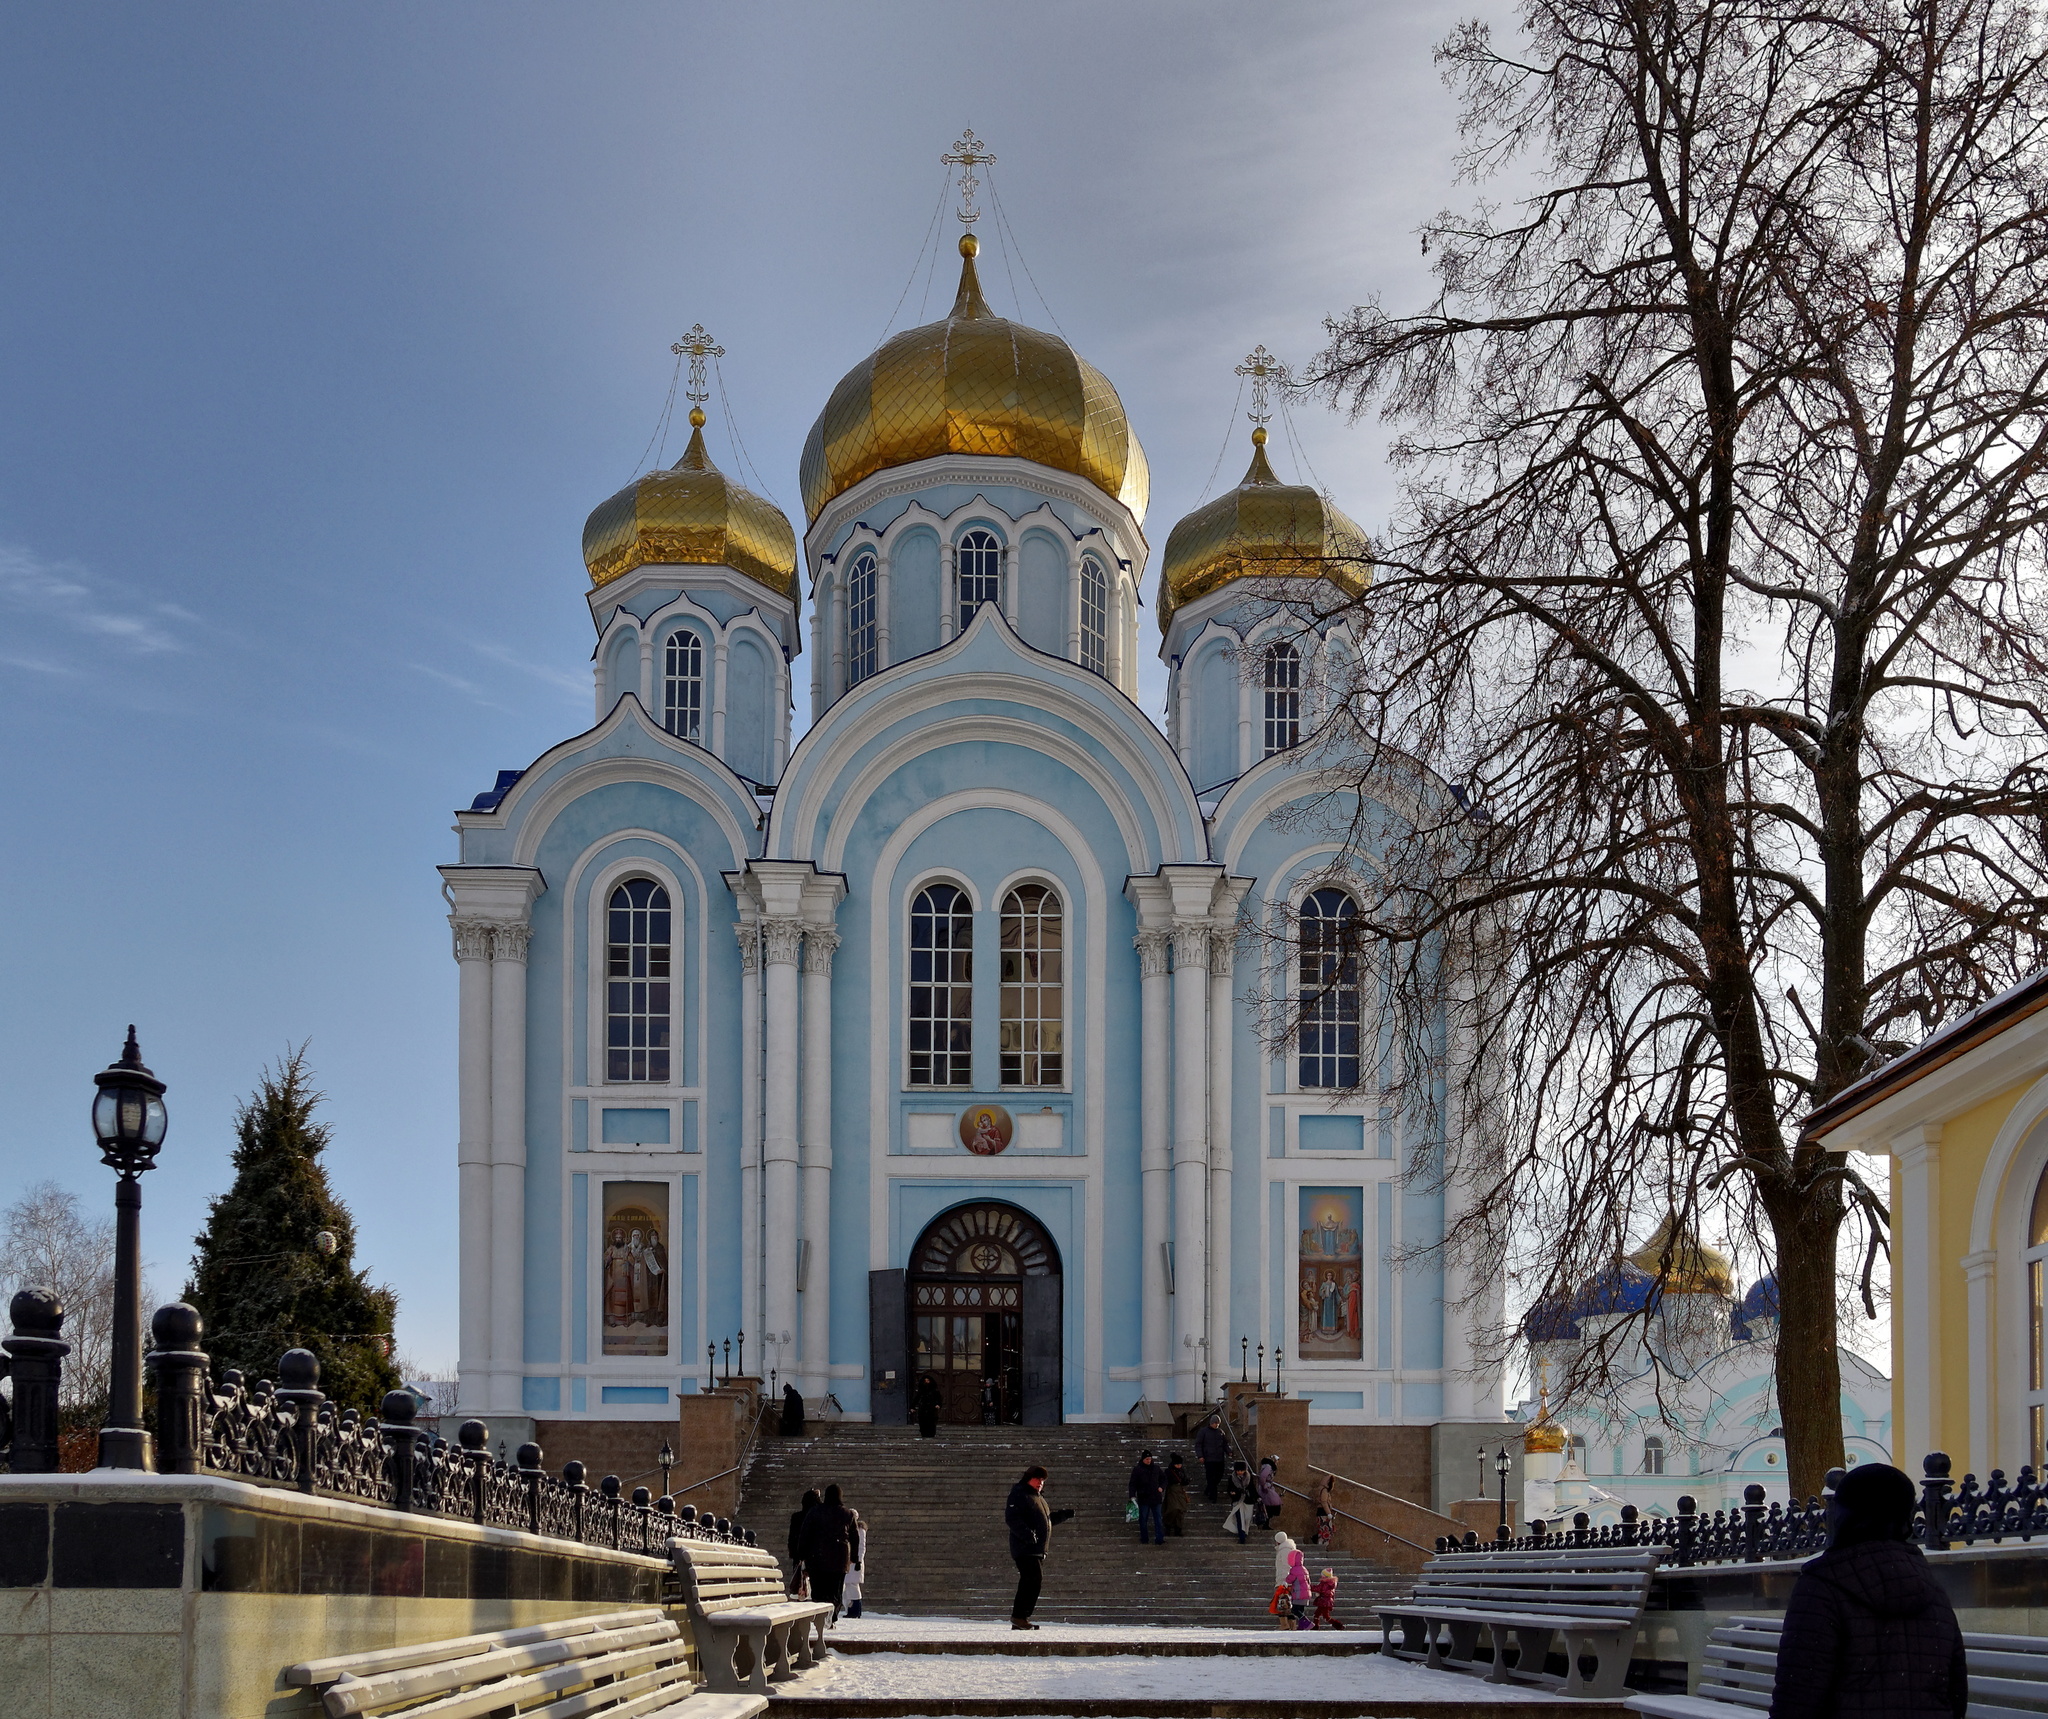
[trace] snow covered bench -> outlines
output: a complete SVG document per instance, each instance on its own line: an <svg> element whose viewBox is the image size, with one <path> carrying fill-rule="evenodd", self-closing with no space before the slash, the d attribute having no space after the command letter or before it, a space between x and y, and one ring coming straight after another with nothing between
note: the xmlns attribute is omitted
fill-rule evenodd
<svg viewBox="0 0 2048 1719"><path fill-rule="evenodd" d="M709 1689L716 1691L752 1690L765 1695L770 1677L781 1679L814 1664L826 1649L825 1630L835 1611L829 1602L786 1599L781 1569L773 1554L760 1548L677 1537L669 1542L674 1571L664 1595L686 1607Z"/></svg>
<svg viewBox="0 0 2048 1719"><path fill-rule="evenodd" d="M1642 1694L1627 1699L1626 1708L1653 1719L1736 1719L1768 1710L1771 1702L1783 1619L1777 1616L1733 1617L1713 1632L1702 1665L1695 1695ZM1969 1719L2036 1719L2048 1711L2048 1638L1969 1632L1963 1634L1969 1672Z"/></svg>
<svg viewBox="0 0 2048 1719"><path fill-rule="evenodd" d="M511 1630L304 1662L286 1667L283 1681L294 1687L322 1689L321 1702L331 1719L402 1712L430 1699L435 1719L480 1719L484 1715L515 1715L522 1719L753 1719L767 1707L762 1695L701 1693L695 1689L688 1642L677 1622L658 1607L642 1607Z"/></svg>
<svg viewBox="0 0 2048 1719"><path fill-rule="evenodd" d="M1509 1553L1455 1553L1436 1556L1423 1568L1410 1598L1377 1606L1385 1630L1385 1653L1442 1669L1483 1676L1494 1683L1523 1682L1556 1689L1568 1697L1610 1699L1623 1693L1637 1627L1659 1557L1656 1549L1631 1548ZM1562 1635L1566 1670L1561 1676L1546 1670L1552 1639ZM1491 1659L1477 1658L1481 1634L1490 1639ZM1590 1677L1582 1668L1588 1657L1596 1663Z"/></svg>

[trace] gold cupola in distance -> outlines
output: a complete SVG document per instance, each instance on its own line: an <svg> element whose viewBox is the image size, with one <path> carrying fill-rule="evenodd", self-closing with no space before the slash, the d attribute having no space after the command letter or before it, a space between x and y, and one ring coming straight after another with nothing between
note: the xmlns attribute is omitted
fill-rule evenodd
<svg viewBox="0 0 2048 1719"><path fill-rule="evenodd" d="M671 350L691 359L691 437L683 456L673 467L645 474L598 506L589 516L583 533L583 554L594 591L644 565L724 566L793 602L797 596L795 536L789 520L774 504L730 479L711 462L704 440L704 359L721 353L698 326Z"/></svg>
<svg viewBox="0 0 2048 1719"><path fill-rule="evenodd" d="M836 497L877 472L946 454L1022 458L1084 479L1123 504L1141 524L1149 498L1149 470L1118 395L1105 376L1057 336L996 316L984 298L976 270L977 238L969 231L958 242L963 261L956 301L945 319L905 331L886 341L842 378L807 438L800 467L803 502L810 522Z"/></svg>
<svg viewBox="0 0 2048 1719"><path fill-rule="evenodd" d="M1328 579L1347 593L1361 590L1370 582L1369 547L1365 532L1314 488L1280 481L1266 455L1266 391L1269 381L1286 373L1261 345L1237 372L1253 378L1253 456L1239 486L1194 510L1173 526L1164 550L1158 600L1159 620L1163 629L1178 609L1235 580L1298 577Z"/></svg>

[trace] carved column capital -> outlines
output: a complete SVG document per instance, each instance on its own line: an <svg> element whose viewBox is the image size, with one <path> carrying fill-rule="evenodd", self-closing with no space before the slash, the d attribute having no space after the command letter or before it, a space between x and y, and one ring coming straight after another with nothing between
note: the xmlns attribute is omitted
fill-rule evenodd
<svg viewBox="0 0 2048 1719"><path fill-rule="evenodd" d="M797 965L805 928L803 920L795 917L773 917L760 920L760 928L764 962L769 965Z"/></svg>
<svg viewBox="0 0 2048 1719"><path fill-rule="evenodd" d="M1176 920L1173 925L1172 934L1175 964L1177 968L1206 967L1209 959L1210 928L1207 920Z"/></svg>
<svg viewBox="0 0 2048 1719"><path fill-rule="evenodd" d="M743 974L752 974L758 971L760 958L760 940L757 927L749 923L740 923L733 926L741 957L741 969Z"/></svg>
<svg viewBox="0 0 2048 1719"><path fill-rule="evenodd" d="M530 925L499 922L492 927L493 958L525 964L532 932Z"/></svg>
<svg viewBox="0 0 2048 1719"><path fill-rule="evenodd" d="M1227 922L1211 929L1208 955L1208 966L1212 977L1229 978L1233 972L1237 932L1235 924Z"/></svg>
<svg viewBox="0 0 2048 1719"><path fill-rule="evenodd" d="M453 933L454 955L458 962L469 960L489 960L492 952L492 926L489 921L450 918Z"/></svg>
<svg viewBox="0 0 2048 1719"><path fill-rule="evenodd" d="M831 973L833 956L841 941L837 931L825 927L811 926L806 929L804 937L804 970L808 973L829 977Z"/></svg>
<svg viewBox="0 0 2048 1719"><path fill-rule="evenodd" d="M1165 976L1169 970L1168 958L1169 936L1164 930L1149 929L1138 932L1133 940L1139 955L1141 979Z"/></svg>

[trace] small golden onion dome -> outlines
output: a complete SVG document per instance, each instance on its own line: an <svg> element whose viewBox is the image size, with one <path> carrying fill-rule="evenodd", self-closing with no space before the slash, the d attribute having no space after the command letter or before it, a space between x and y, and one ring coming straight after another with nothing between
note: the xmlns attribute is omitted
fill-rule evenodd
<svg viewBox="0 0 2048 1719"><path fill-rule="evenodd" d="M692 436L684 455L671 469L647 473L598 506L588 518L583 535L583 555L595 589L645 565L726 566L792 601L797 596L795 535L787 517L770 502L729 479L710 462L703 438L704 413L691 409Z"/></svg>
<svg viewBox="0 0 2048 1719"><path fill-rule="evenodd" d="M1547 1382L1539 1387L1539 1403L1537 1415L1525 1433L1523 1439L1525 1454L1557 1454L1565 1451L1569 1441L1568 1431L1551 1417L1547 1400Z"/></svg>
<svg viewBox="0 0 2048 1719"><path fill-rule="evenodd" d="M1252 464L1238 487L1191 512L1173 527L1165 546L1158 599L1159 620L1163 629L1177 609L1236 579L1295 576L1327 578L1353 594L1369 583L1368 545L1364 530L1310 487L1281 483L1266 457L1264 426L1254 429Z"/></svg>
<svg viewBox="0 0 2048 1719"><path fill-rule="evenodd" d="M1149 499L1149 468L1114 387L1061 338L996 316L981 293L975 263L978 241L969 233L959 241L964 263L955 303L946 319L899 333L849 371L837 386L806 440L800 467L806 517L813 522L832 499L880 470L948 454L1022 458L1084 478L1120 502L1142 523Z"/></svg>
<svg viewBox="0 0 2048 1719"><path fill-rule="evenodd" d="M1664 1256L1669 1252L1670 1263L1663 1282L1664 1294L1709 1294L1732 1298L1734 1286L1732 1264L1723 1253L1701 1241L1688 1230L1681 1228L1676 1217L1667 1217L1652 1238L1628 1257L1630 1262L1654 1278L1663 1268Z"/></svg>

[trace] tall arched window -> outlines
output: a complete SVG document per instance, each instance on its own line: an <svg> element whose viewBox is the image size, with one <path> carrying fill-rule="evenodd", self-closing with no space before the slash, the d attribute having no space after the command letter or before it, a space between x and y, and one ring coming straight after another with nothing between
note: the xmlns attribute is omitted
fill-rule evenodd
<svg viewBox="0 0 2048 1719"><path fill-rule="evenodd" d="M972 1084L972 923L970 902L963 890L948 884L931 884L919 892L912 902L910 918L909 1085L925 1087L964 1087Z"/></svg>
<svg viewBox="0 0 2048 1719"><path fill-rule="evenodd" d="M1268 757L1297 745L1300 737L1300 660L1295 648L1284 640L1267 646L1263 659L1264 709L1264 756Z"/></svg>
<svg viewBox="0 0 2048 1719"><path fill-rule="evenodd" d="M1108 626L1108 596L1106 579L1100 563L1091 558L1083 561L1080 594L1080 660L1082 666L1098 674L1106 673Z"/></svg>
<svg viewBox="0 0 2048 1719"><path fill-rule="evenodd" d="M607 1081L667 1083L671 1076L671 983L672 961L670 898L665 888L650 878L636 878L621 884L610 895L607 917L607 1005L606 1074Z"/></svg>
<svg viewBox="0 0 2048 1719"><path fill-rule="evenodd" d="M688 630L679 630L669 636L665 645L663 683L663 725L671 735L701 744L703 701L703 646L698 634Z"/></svg>
<svg viewBox="0 0 2048 1719"><path fill-rule="evenodd" d="M1002 903L1000 924L1001 1037L1000 1042L1000 1082L1005 1087L1061 1086L1064 1079L1064 994L1062 905L1057 893L1041 884L1026 884L1011 890Z"/></svg>
<svg viewBox="0 0 2048 1719"><path fill-rule="evenodd" d="M849 689L876 672L877 626L876 599L877 560L873 554L864 552L855 560L848 577L848 640L847 669Z"/></svg>
<svg viewBox="0 0 2048 1719"><path fill-rule="evenodd" d="M2028 1245L2024 1258L2028 1313L2027 1393L2030 1461L2039 1474L2048 1455L2048 1394L2044 1394L2044 1344L2048 1344L2048 1307L2044 1307L2044 1271L2048 1271L2048 1169L2044 1171L2035 1189L2028 1224Z"/></svg>
<svg viewBox="0 0 2048 1719"><path fill-rule="evenodd" d="M1665 1447L1661 1436L1651 1435L1644 1440L1642 1472L1646 1475L1660 1476L1665 1473Z"/></svg>
<svg viewBox="0 0 2048 1719"><path fill-rule="evenodd" d="M977 529L966 534L957 548L958 628L964 632L981 606L1000 601L1000 549L994 535Z"/></svg>
<svg viewBox="0 0 2048 1719"><path fill-rule="evenodd" d="M1342 890L1327 888L1313 892L1302 905L1299 932L1299 1077L1302 1088L1351 1089L1359 1083L1360 1000L1355 903Z"/></svg>

